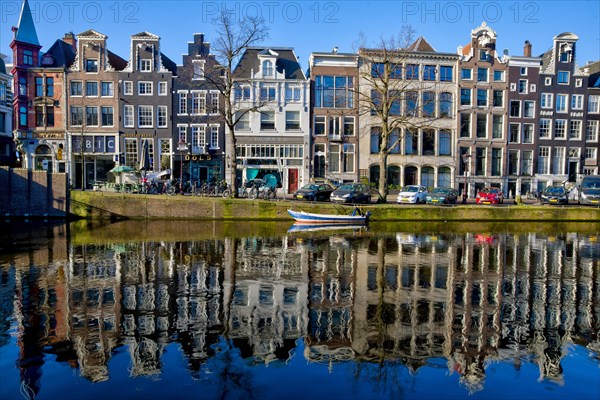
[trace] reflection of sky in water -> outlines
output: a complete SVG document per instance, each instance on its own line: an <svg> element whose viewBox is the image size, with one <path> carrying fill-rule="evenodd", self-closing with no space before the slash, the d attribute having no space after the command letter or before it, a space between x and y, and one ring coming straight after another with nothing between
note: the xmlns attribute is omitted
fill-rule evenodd
<svg viewBox="0 0 600 400"><path fill-rule="evenodd" d="M10 254L12 261L2 260L0 306L0 369L2 373L1 398L15 398L30 390L41 398L140 398L316 398L489 398L501 393L503 398L594 399L600 396L598 324L600 272L600 245L595 237L582 234L420 234L404 232L389 234L350 231L316 234L187 241L106 242L96 245L61 245L61 241L36 242L34 250Z"/></svg>

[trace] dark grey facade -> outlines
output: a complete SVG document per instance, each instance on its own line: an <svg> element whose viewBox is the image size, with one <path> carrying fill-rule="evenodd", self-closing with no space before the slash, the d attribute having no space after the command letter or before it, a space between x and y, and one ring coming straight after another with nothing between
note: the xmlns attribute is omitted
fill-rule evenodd
<svg viewBox="0 0 600 400"><path fill-rule="evenodd" d="M204 34L196 33L193 38L193 42L188 42L188 53L183 55L182 64L177 66L177 76L173 84L172 104L173 110L173 141L178 154L174 163L176 176L183 175L183 180L211 181L224 179L225 155L225 125L222 118L222 111L224 104L221 92L217 86L221 75L221 67L210 52L210 43L204 41Z"/></svg>
<svg viewBox="0 0 600 400"><path fill-rule="evenodd" d="M576 65L576 48L579 37L573 33L565 32L554 37L552 48L542 55L542 64L540 72L539 94L540 98L539 139L537 146L537 169L536 174L538 191L549 185L570 183L573 187L583 174L585 143L585 128L587 124L587 111L588 74Z"/></svg>
<svg viewBox="0 0 600 400"><path fill-rule="evenodd" d="M172 82L176 67L170 59L160 52L160 37L148 32L142 32L131 36L130 58L127 65L119 74L118 94L120 114L119 122L120 142L120 149L119 160L120 164L139 169L144 141L147 141L150 158L150 164L149 171L157 172L173 168L173 155L176 146L172 139L173 126L172 115Z"/></svg>
<svg viewBox="0 0 600 400"><path fill-rule="evenodd" d="M523 56L510 56L508 72L509 88L505 106L508 112L508 122L505 130L507 145L505 161L505 167L503 175L507 177L506 186L509 197L531 195L535 192L534 175L534 157L536 149L539 113L539 74L541 63L541 57L531 57L532 44L527 40L524 45Z"/></svg>

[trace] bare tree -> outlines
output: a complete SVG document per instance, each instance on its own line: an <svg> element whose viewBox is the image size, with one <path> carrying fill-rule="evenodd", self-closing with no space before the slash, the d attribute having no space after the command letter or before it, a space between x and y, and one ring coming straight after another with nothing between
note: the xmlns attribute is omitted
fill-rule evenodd
<svg viewBox="0 0 600 400"><path fill-rule="evenodd" d="M247 47L255 45L268 37L268 29L263 18L247 16L238 18L234 15L224 10L213 22L216 29L217 36L212 45L212 51L220 65L216 64L212 71L206 71L206 77L220 93L223 99L224 107L220 107L219 112L226 126L226 135L229 139L226 145L231 155L231 174L230 178L233 194L237 197L238 192L236 175L237 165L237 140L235 134L235 125L247 114L261 108L262 104L256 102L246 104L242 107L234 106L233 93L238 88L240 81L234 75L234 70L241 59Z"/></svg>
<svg viewBox="0 0 600 400"><path fill-rule="evenodd" d="M378 135L377 151L379 170L378 188L379 201L385 202L388 194L387 178L388 156L394 153L400 153L399 148L407 134L429 127L441 116L436 111L435 96L425 96L437 82L425 82L420 78L419 63L419 49L414 40L415 32L410 26L404 26L398 36L387 39L383 38L372 48L366 47L363 39L359 40L360 46L358 51L360 63L359 77L360 83L355 90L358 101L363 135Z"/></svg>

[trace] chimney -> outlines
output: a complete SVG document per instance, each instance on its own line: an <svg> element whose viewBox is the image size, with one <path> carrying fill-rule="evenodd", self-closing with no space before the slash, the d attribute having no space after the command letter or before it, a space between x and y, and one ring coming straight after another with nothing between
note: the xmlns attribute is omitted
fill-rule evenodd
<svg viewBox="0 0 600 400"><path fill-rule="evenodd" d="M531 57L532 48L532 44L527 40L526 39L524 46L524 48L523 53L525 57Z"/></svg>
<svg viewBox="0 0 600 400"><path fill-rule="evenodd" d="M74 35L73 32L69 32L64 35L63 41L71 45L75 54L77 51L77 40Z"/></svg>

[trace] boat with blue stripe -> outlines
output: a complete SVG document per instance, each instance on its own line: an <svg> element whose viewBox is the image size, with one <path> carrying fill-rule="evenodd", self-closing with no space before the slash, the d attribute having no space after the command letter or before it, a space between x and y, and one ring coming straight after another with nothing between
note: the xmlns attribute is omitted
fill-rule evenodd
<svg viewBox="0 0 600 400"><path fill-rule="evenodd" d="M363 213L356 207L350 215L342 215L328 214L312 213L301 211L287 210L290 215L297 223L320 224L346 224L363 225L367 223L371 214L371 212Z"/></svg>

